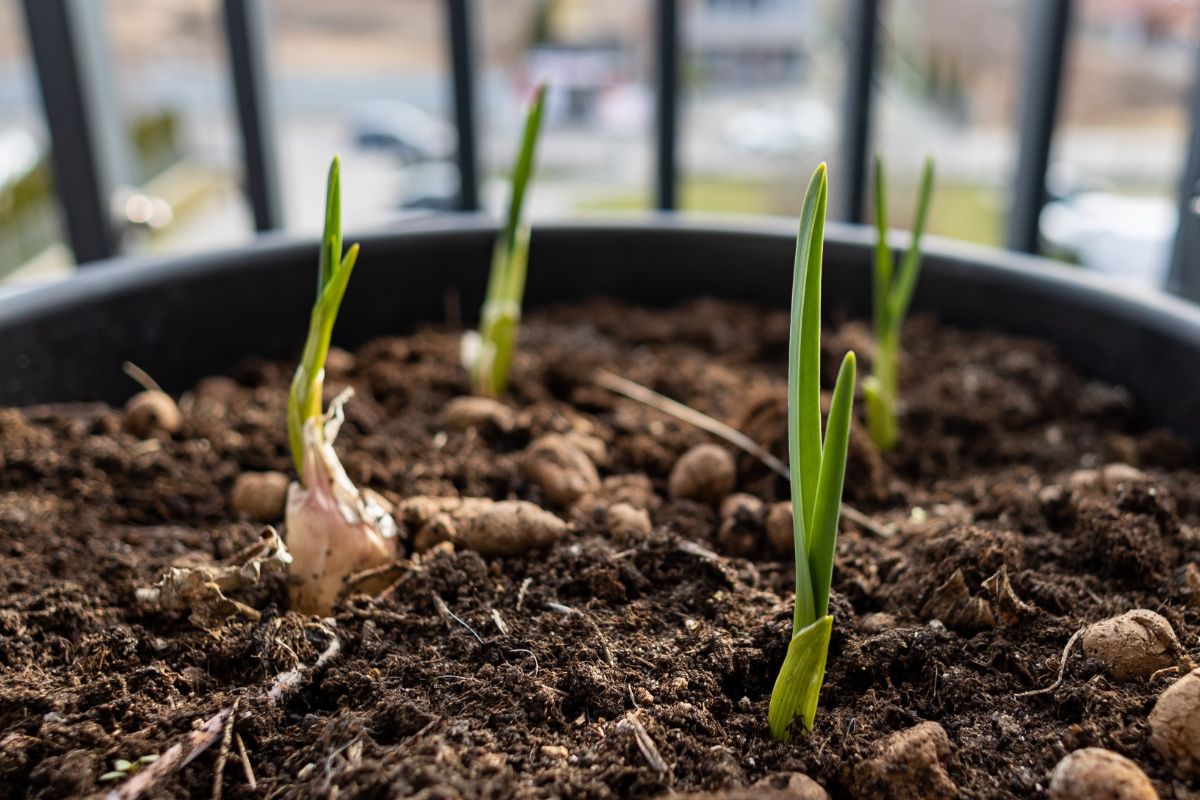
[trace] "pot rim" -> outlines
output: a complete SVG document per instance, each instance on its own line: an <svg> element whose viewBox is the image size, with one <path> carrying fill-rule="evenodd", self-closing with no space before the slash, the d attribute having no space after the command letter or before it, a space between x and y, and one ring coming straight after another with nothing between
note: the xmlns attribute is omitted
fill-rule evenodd
<svg viewBox="0 0 1200 800"><path fill-rule="evenodd" d="M1146 326L1188 340L1200 348L1200 306L1162 291L1123 284L1111 278L1040 257L937 236L924 236L923 259L938 262L942 270L977 271L996 281L1032 283L1039 292L1120 314ZM120 294L132 288L147 289L193 275L233 271L248 260L264 256L299 257L316 250L319 237L279 231L263 234L245 244L179 255L145 254L121 256L89 264L65 279L0 297L0 325L14 325L53 309L87 303ZM795 222L785 217L690 214L654 212L626 217L614 216L537 223L532 229L579 236L624 233L742 237L796 238ZM484 213L449 213L360 230L343 237L346 242L359 242L366 251L372 243L402 237L441 237L455 234L497 232L498 224ZM874 227L831 221L826 225L826 246L874 247ZM908 232L890 231L887 238L892 249L906 248L911 238Z"/></svg>

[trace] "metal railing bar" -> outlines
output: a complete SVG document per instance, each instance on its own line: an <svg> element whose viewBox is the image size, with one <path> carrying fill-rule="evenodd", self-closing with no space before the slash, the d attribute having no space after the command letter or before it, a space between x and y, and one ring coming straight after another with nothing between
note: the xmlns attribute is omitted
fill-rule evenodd
<svg viewBox="0 0 1200 800"><path fill-rule="evenodd" d="M1072 0L1030 0L1027 25L1028 44L1022 87L1019 129L1019 153L1007 230L1007 247L1021 252L1036 253L1038 248L1040 215L1046 201L1046 178L1062 90L1065 57L1070 27Z"/></svg>
<svg viewBox="0 0 1200 800"><path fill-rule="evenodd" d="M1166 289L1174 293L1200 302L1200 51L1196 57L1196 70L1193 82L1190 113L1190 131L1186 146L1186 161L1179 189L1179 221L1173 244Z"/></svg>
<svg viewBox="0 0 1200 800"><path fill-rule="evenodd" d="M244 167L244 189L252 210L256 230L261 232L280 228L284 225L277 159L277 140L275 134L268 52L268 23L263 0L223 0L222 5L231 79L239 125Z"/></svg>
<svg viewBox="0 0 1200 800"><path fill-rule="evenodd" d="M472 35L469 0L446 0L447 32L451 62L454 114L457 131L457 161L460 179L459 195L457 205L460 210L473 211L480 208L478 174L478 146L475 111L474 69L474 41Z"/></svg>
<svg viewBox="0 0 1200 800"><path fill-rule="evenodd" d="M128 153L103 33L102 6L87 0L23 0L24 19L40 87L43 110L51 142L51 156L58 200L65 220L69 242L79 265L116 255L120 239L113 207L116 191L128 174Z"/></svg>
<svg viewBox="0 0 1200 800"><path fill-rule="evenodd" d="M678 177L678 97L680 89L679 80L679 32L677 0L658 0L656 7L656 49L657 63L656 86L657 125L656 136L656 207L660 210L673 210L677 208Z"/></svg>
<svg viewBox="0 0 1200 800"><path fill-rule="evenodd" d="M843 100L841 137L843 146L837 180L839 201L834 209L835 218L849 223L861 223L865 221L865 211L876 64L878 60L879 0L852 0L847 5L846 87Z"/></svg>

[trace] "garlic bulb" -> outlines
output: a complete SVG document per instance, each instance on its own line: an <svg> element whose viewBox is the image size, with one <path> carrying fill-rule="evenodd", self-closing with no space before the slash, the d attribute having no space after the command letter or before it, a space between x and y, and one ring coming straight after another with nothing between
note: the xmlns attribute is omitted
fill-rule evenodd
<svg viewBox="0 0 1200 800"><path fill-rule="evenodd" d="M360 492L349 479L334 450L333 444L344 420L343 406L354 392L348 388L335 399L321 419L309 418L304 424L303 482L292 482L288 491L285 520L287 541L293 559L289 592L292 608L306 614L329 615L352 575L391 563L397 556L397 527L388 510L370 492Z"/></svg>

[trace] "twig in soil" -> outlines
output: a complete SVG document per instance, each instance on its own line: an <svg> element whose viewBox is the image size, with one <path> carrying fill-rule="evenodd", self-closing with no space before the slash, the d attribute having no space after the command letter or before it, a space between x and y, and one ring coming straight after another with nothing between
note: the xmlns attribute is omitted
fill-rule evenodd
<svg viewBox="0 0 1200 800"><path fill-rule="evenodd" d="M240 698L235 698L225 722L219 750L214 769L214 776L212 794L212 800L221 800L223 789L224 773L232 741L232 737Z"/></svg>
<svg viewBox="0 0 1200 800"><path fill-rule="evenodd" d="M236 700L233 706L225 708L204 722L200 728L188 735L186 756L184 742L180 742L171 747L155 762L106 795L104 800L135 800L153 788L156 783L174 771L185 767L219 740L226 727L226 720L232 716L236 707ZM330 643L313 665L307 668L297 667L279 674L264 696L268 703L275 704L289 691L299 685L302 678L320 671L340 653L340 640L334 631L324 625L319 625L330 637Z"/></svg>
<svg viewBox="0 0 1200 800"><path fill-rule="evenodd" d="M742 450L758 460L785 480L790 480L790 472L787 466L764 447L740 431L707 415L633 381L601 369L594 373L593 380L597 385L688 423ZM885 537L891 536L895 532L888 526L880 525L863 513L843 502L841 508L845 518L876 536Z"/></svg>
<svg viewBox="0 0 1200 800"><path fill-rule="evenodd" d="M1082 634L1085 628L1079 628L1070 638L1062 653L1057 677L1053 684L1045 688L1018 693L1014 697L1030 697L1052 692L1058 688L1063 682L1068 658L1071 651L1077 641Z"/></svg>
<svg viewBox="0 0 1200 800"><path fill-rule="evenodd" d="M137 383L146 391L150 391L163 392L161 386L145 371L131 362L125 361L122 365L122 370L126 375Z"/></svg>
<svg viewBox="0 0 1200 800"><path fill-rule="evenodd" d="M754 440L734 428L688 406L656 392L640 384L601 369L594 373L593 380L597 385L688 423L724 440L754 457L785 479L789 479L789 472L786 465Z"/></svg>
<svg viewBox="0 0 1200 800"><path fill-rule="evenodd" d="M449 625L450 620L456 622L467 630L482 645L486 646L486 644L479 634L467 623L459 617L453 613L439 595L435 591L432 594L435 607L442 619Z"/></svg>
<svg viewBox="0 0 1200 800"><path fill-rule="evenodd" d="M351 591L357 591L360 586L367 583L383 583L382 579L387 578L385 585L389 588L404 574L404 568L401 564L395 562L372 568L353 574L348 578L347 583Z"/></svg>
<svg viewBox="0 0 1200 800"><path fill-rule="evenodd" d="M532 577L527 577L522 582L519 588L516 604L516 609L520 610L522 606L528 589L532 582Z"/></svg>
<svg viewBox="0 0 1200 800"><path fill-rule="evenodd" d="M651 736L639 720L633 714L627 714L617 725L617 732L631 732L637 746L643 757L652 770L662 775L668 774L669 768L659 752Z"/></svg>
<svg viewBox="0 0 1200 800"><path fill-rule="evenodd" d="M510 654L516 653L527 654L534 660L535 668L533 677L536 678L540 670L540 666L536 655L532 650L526 649L513 649L506 651Z"/></svg>
<svg viewBox="0 0 1200 800"><path fill-rule="evenodd" d="M283 698L284 694L298 686L304 678L322 670L330 662L340 654L341 641L335 632L325 625L316 626L330 636L330 642L314 664L306 668L302 666L294 668L278 675L267 695L268 702L274 704Z"/></svg>
<svg viewBox="0 0 1200 800"><path fill-rule="evenodd" d="M257 790L257 781L243 740L240 733L235 733L235 742L239 756L248 785L251 790Z"/></svg>
<svg viewBox="0 0 1200 800"><path fill-rule="evenodd" d="M608 644L607 638L600 627L591 616L580 610L555 602L547 601L546 605L548 609L567 616L578 615L590 626L597 637L600 641L604 658L608 665L615 667L616 663Z"/></svg>
<svg viewBox="0 0 1200 800"><path fill-rule="evenodd" d="M1149 682L1152 682L1158 678L1163 676L1177 674L1182 671L1181 666L1175 665L1155 671L1149 678Z"/></svg>

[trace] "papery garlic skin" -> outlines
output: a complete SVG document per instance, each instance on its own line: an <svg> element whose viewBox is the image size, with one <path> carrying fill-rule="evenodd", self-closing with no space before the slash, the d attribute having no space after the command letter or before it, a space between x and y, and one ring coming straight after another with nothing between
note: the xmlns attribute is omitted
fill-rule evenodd
<svg viewBox="0 0 1200 800"><path fill-rule="evenodd" d="M351 576L376 567L385 566L395 560L397 553L397 527L389 513L371 496L360 492L351 482L337 457L333 444L344 418L342 407L353 391L348 389L336 398L323 418L306 420L303 431L304 449L303 484L295 482L289 486L285 516L287 543L293 559L289 592L292 609L307 614L329 615Z"/></svg>

